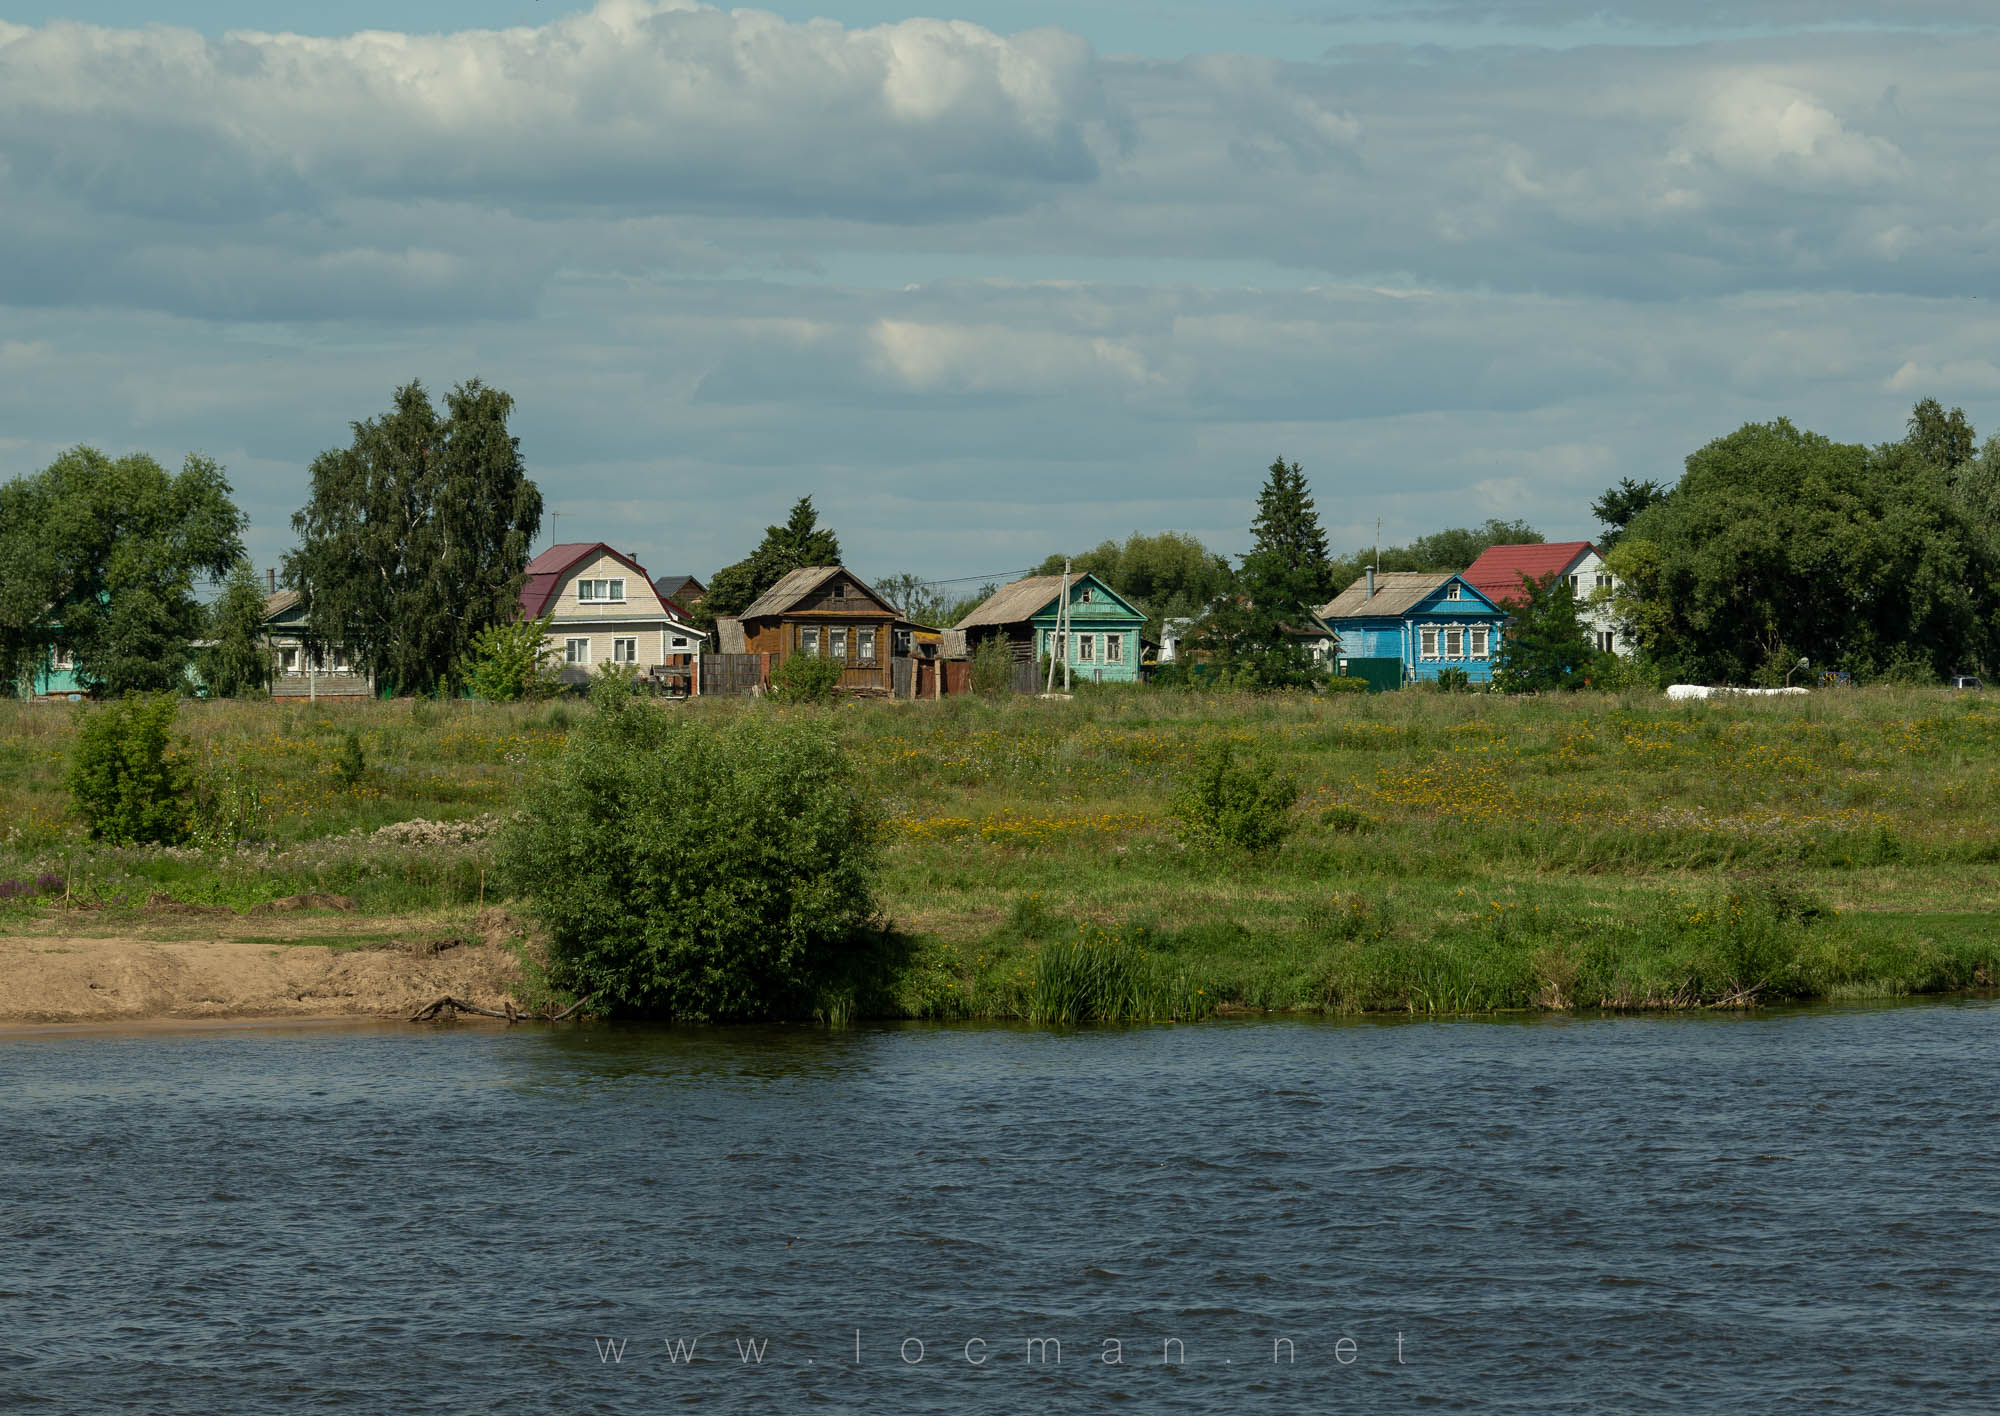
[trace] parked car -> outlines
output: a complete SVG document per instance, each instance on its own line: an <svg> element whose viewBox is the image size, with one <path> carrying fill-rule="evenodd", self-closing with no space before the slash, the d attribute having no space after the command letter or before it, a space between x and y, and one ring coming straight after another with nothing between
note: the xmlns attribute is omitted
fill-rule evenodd
<svg viewBox="0 0 2000 1416"><path fill-rule="evenodd" d="M1966 691L1983 691L1983 682L1978 676L1960 675L1953 678L1950 685L1953 690Z"/></svg>

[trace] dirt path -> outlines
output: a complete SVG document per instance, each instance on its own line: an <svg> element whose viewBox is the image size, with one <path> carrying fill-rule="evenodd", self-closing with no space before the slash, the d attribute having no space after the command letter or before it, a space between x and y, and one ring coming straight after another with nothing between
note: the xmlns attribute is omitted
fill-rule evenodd
<svg viewBox="0 0 2000 1416"><path fill-rule="evenodd" d="M302 916L278 920L226 914L108 919L59 914L0 936L0 1022L70 1022L166 1019L404 1016L445 994L497 1009L508 999L519 1005L519 965L509 921L492 910L458 932L440 930L441 921Z"/></svg>

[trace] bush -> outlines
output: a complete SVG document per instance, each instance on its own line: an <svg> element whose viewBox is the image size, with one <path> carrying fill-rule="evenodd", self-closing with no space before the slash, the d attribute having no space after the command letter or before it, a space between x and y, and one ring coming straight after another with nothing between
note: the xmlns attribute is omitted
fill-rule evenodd
<svg viewBox="0 0 2000 1416"><path fill-rule="evenodd" d="M176 844L186 839L192 828L193 768L172 734L177 708L173 694L130 695L91 713L79 733L65 782L92 838L119 844L145 843Z"/></svg>
<svg viewBox="0 0 2000 1416"><path fill-rule="evenodd" d="M1009 693L1012 689L1013 658L1011 648L1005 639L995 636L984 640L972 654L970 673L970 685L974 693L990 697Z"/></svg>
<svg viewBox="0 0 2000 1416"><path fill-rule="evenodd" d="M839 683L844 667L840 660L802 653L793 653L771 674L771 696L778 701L792 703L816 703L830 700Z"/></svg>
<svg viewBox="0 0 2000 1416"><path fill-rule="evenodd" d="M350 789L358 785L366 778L367 762L358 732L351 727L342 733L341 747L335 758L335 775L340 788Z"/></svg>
<svg viewBox="0 0 2000 1416"><path fill-rule="evenodd" d="M1470 678L1468 672L1462 668L1451 666L1440 670L1435 679L1435 687L1439 692L1452 693L1465 691L1470 686Z"/></svg>
<svg viewBox="0 0 2000 1416"><path fill-rule="evenodd" d="M1290 812L1299 795L1298 782L1262 758L1238 763L1232 743L1221 741L1207 745L1197 754L1192 772L1183 778L1173 795L1169 812L1181 823L1184 839L1260 851L1277 845L1291 829Z"/></svg>
<svg viewBox="0 0 2000 1416"><path fill-rule="evenodd" d="M555 651L545 646L552 616L531 620L522 619L495 623L477 632L460 667L460 675L473 695L489 701L502 702L545 697L560 687Z"/></svg>
<svg viewBox="0 0 2000 1416"><path fill-rule="evenodd" d="M1325 692L1337 694L1368 694L1372 689L1367 680L1357 677L1342 675L1332 675L1324 679L1319 686Z"/></svg>
<svg viewBox="0 0 2000 1416"><path fill-rule="evenodd" d="M549 933L548 981L613 1009L694 1021L803 1015L858 948L871 915L877 829L849 755L816 725L750 714L716 724L671 713L645 700L629 699L579 725L559 763L530 792L526 810L503 830L499 849L502 871Z"/></svg>

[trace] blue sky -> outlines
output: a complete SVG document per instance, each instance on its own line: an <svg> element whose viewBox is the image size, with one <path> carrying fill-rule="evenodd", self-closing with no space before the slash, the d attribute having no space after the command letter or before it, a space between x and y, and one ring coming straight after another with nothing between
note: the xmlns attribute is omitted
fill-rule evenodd
<svg viewBox="0 0 2000 1416"><path fill-rule="evenodd" d="M82 1L0 19L0 477L30 471L78 441L175 460L198 448L230 466L260 566L282 553L310 460L413 376L437 390L478 375L516 396L516 430L565 539L610 539L659 570L713 571L809 491L862 574L987 575L1134 530L1185 529L1239 551L1261 469L1278 453L1303 462L1337 545L1516 515L1555 535L1590 535L1589 500L1617 476L1674 477L1685 454L1744 421L1784 415L1840 438L1885 440L1924 393L1999 428L2000 187L1990 92L2000 47L1985 4L1611 0L1300 0L1255 8L1206 3L963 3L925 13L880 3L698 9L688 0L325 5Z"/></svg>

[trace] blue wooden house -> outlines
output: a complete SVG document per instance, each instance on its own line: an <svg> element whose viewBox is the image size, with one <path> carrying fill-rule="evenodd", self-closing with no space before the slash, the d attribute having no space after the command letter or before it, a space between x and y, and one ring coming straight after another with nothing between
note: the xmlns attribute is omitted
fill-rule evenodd
<svg viewBox="0 0 2000 1416"><path fill-rule="evenodd" d="M1375 572L1370 570L1319 611L1320 618L1338 635L1335 672L1368 678L1380 686L1431 680L1448 667L1463 670L1472 683L1490 682L1507 612L1457 574L1441 572Z"/></svg>

